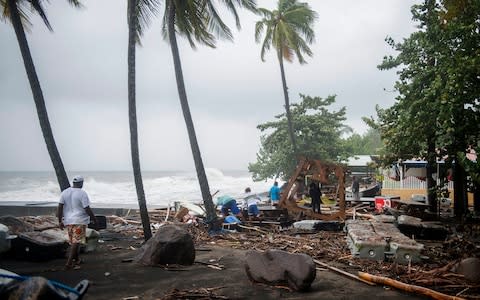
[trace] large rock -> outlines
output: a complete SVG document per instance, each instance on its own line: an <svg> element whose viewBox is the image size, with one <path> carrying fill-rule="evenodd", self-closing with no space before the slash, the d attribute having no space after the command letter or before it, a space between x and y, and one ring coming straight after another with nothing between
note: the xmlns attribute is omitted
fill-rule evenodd
<svg viewBox="0 0 480 300"><path fill-rule="evenodd" d="M304 291L309 289L316 276L316 267L312 258L305 254L293 254L280 250L272 250L261 252L251 250L246 252L245 267L246 273L251 281L256 282L265 283L271 285L286 284L295 291Z"/></svg>
<svg viewBox="0 0 480 300"><path fill-rule="evenodd" d="M143 265L165 265L169 264L192 265L195 259L195 251L193 239L187 231L180 227L175 225L166 225L161 227L160 227L156 234L142 247L143 251L135 259L135 261Z"/></svg>
<svg viewBox="0 0 480 300"><path fill-rule="evenodd" d="M26 299L30 300L51 299L53 300L58 299L66 299L67 295L61 291L57 290L46 278L42 277L31 277L26 280L10 285L1 296L2 299L21 300Z"/></svg>
<svg viewBox="0 0 480 300"><path fill-rule="evenodd" d="M475 283L480 283L480 258L477 258L471 257L462 260L454 267L454 271L460 274L464 275L465 279L468 281Z"/></svg>

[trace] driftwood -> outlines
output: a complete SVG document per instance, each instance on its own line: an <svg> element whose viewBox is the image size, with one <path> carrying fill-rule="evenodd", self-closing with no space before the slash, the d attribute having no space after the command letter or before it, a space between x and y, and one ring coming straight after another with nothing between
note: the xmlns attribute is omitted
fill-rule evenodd
<svg viewBox="0 0 480 300"><path fill-rule="evenodd" d="M201 288L194 290L182 290L174 289L159 299L163 300L184 299L229 299L228 297L216 294L216 291L224 287L214 287L212 288Z"/></svg>
<svg viewBox="0 0 480 300"><path fill-rule="evenodd" d="M424 287L413 285L407 284L390 278L368 274L370 273L359 272L358 274L360 278L372 282L393 287L398 289L404 291L415 294L417 294L429 297L432 299L445 300L460 300L465 299L455 296L447 295Z"/></svg>
<svg viewBox="0 0 480 300"><path fill-rule="evenodd" d="M365 280L356 275L352 274L337 268L329 265L320 261L316 259L314 259L314 262L317 264L327 268L333 271L348 277L362 282L372 286L375 286L376 284L372 282Z"/></svg>

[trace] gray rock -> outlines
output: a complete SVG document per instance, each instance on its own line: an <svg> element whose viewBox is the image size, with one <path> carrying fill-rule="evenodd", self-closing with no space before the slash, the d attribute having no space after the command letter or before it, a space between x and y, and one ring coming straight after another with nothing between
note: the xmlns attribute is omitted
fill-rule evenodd
<svg viewBox="0 0 480 300"><path fill-rule="evenodd" d="M305 254L292 254L285 251L272 249L264 252L252 251L254 250L247 251L245 261L245 270L250 281L264 283L271 285L286 284L295 291L304 291L309 289L316 276L316 267L312 258Z"/></svg>
<svg viewBox="0 0 480 300"><path fill-rule="evenodd" d="M160 227L156 234L142 247L142 251L135 259L136 262L143 265L165 265L169 264L192 265L195 259L195 251L193 239L189 233L181 227L174 225L166 225L161 227Z"/></svg>
<svg viewBox="0 0 480 300"><path fill-rule="evenodd" d="M477 258L471 257L462 260L455 266L454 271L460 274L464 275L465 279L468 281L475 283L480 283L480 258Z"/></svg>
<svg viewBox="0 0 480 300"><path fill-rule="evenodd" d="M43 277L31 277L24 281L15 284L9 287L8 299L16 300L25 299L31 300L50 299L66 299L66 295L62 292L58 290L49 283L48 280Z"/></svg>

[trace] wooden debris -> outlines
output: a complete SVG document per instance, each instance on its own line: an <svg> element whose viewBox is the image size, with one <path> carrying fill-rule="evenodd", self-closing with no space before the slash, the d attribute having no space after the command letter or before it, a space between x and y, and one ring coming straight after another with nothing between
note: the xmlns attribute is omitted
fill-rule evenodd
<svg viewBox="0 0 480 300"><path fill-rule="evenodd" d="M360 281L369 285L373 286L377 285L376 284L370 281L365 280L361 278L356 275L352 274L337 268L329 265L318 260L314 259L314 262L317 264L327 268L338 273L346 276L355 280Z"/></svg>
<svg viewBox="0 0 480 300"><path fill-rule="evenodd" d="M376 283L393 287L398 289L404 291L415 294L429 297L433 299L444 300L460 300L465 299L456 296L452 296L435 291L434 290L419 286L407 284L390 278L379 276L374 275L362 272L359 272L359 277L365 280Z"/></svg>
<svg viewBox="0 0 480 300"><path fill-rule="evenodd" d="M215 292L224 287L215 287L213 288L201 288L194 290L182 290L174 289L163 296L160 300L165 300L186 299L197 299L201 300L214 299L229 299L228 297L216 294Z"/></svg>

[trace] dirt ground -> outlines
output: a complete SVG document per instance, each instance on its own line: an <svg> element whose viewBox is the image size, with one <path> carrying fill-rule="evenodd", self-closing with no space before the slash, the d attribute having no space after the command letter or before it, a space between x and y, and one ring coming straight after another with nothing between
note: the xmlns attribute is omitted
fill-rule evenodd
<svg viewBox="0 0 480 300"><path fill-rule="evenodd" d="M155 267L142 267L130 261L135 255L141 245L142 240L118 234L112 235L103 231L100 238L104 240L94 252L82 254L84 262L79 270L63 270L64 258L39 263L0 258L0 267L21 275L40 276L66 284L73 287L81 280L86 279L90 280L90 287L84 299L274 299L379 299L383 298L394 299L422 299L418 297L380 286L371 286L332 272L326 269L318 269L316 278L308 292L300 293L291 291L284 287L275 287L250 282L245 273L243 263L245 251L211 244L197 246L195 265L189 266ZM207 265L212 264L222 267L219 270Z"/></svg>

